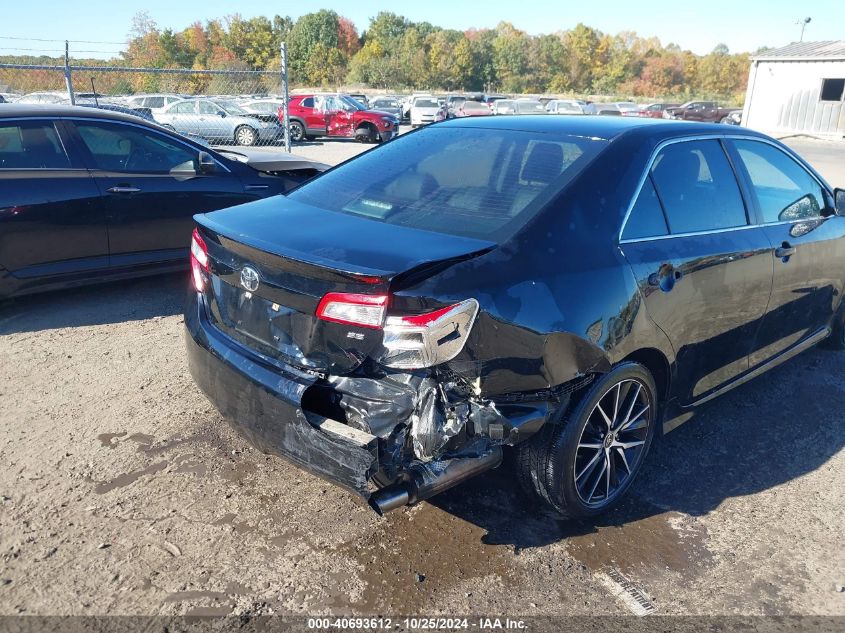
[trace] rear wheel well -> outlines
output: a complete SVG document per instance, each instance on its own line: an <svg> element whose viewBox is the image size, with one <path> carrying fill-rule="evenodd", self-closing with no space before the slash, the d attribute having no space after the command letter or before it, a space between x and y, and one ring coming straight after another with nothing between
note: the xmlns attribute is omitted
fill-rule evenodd
<svg viewBox="0 0 845 633"><path fill-rule="evenodd" d="M652 348L645 348L636 351L625 357L624 361L631 361L639 363L646 367L652 375L654 379L658 397L663 403L667 400L669 392L670 380L670 371L668 361L663 353L656 349Z"/></svg>

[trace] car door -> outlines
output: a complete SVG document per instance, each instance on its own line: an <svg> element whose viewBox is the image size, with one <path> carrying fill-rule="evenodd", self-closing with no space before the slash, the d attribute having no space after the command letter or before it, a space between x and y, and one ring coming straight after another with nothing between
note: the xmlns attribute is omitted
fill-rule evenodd
<svg viewBox="0 0 845 633"><path fill-rule="evenodd" d="M339 97L329 97L326 101L326 127L328 136L335 136L344 137L351 136L353 132L354 122L354 115L352 110Z"/></svg>
<svg viewBox="0 0 845 633"><path fill-rule="evenodd" d="M196 111L196 102L192 100L177 103L167 108L162 119L164 125L172 127L176 131L183 134L190 134L199 135L199 123Z"/></svg>
<svg viewBox="0 0 845 633"><path fill-rule="evenodd" d="M324 97L320 95L312 97L308 97L302 100L302 107L305 112L304 117L308 133L325 134L326 130Z"/></svg>
<svg viewBox="0 0 845 633"><path fill-rule="evenodd" d="M66 136L61 133L61 122L53 119L0 119L0 266L20 280L52 275L69 274L108 268L108 240L105 214L97 187Z"/></svg>
<svg viewBox="0 0 845 633"><path fill-rule="evenodd" d="M769 241L763 228L753 224L732 167L719 139L691 139L670 142L657 153L628 216L621 235L620 245L637 279L649 316L671 341L676 355L676 383L681 404L691 404L747 370L756 335L764 316L771 292L773 268Z"/></svg>
<svg viewBox="0 0 845 633"><path fill-rule="evenodd" d="M246 193L240 179L219 162L214 171L205 173L198 171L198 150L176 138L143 126L125 122L94 120L75 120L75 132L85 150L86 159L102 194L107 215L110 262L112 268L142 264L181 261L185 262L193 224L192 215L231 206L255 199L254 195Z"/></svg>
<svg viewBox="0 0 845 633"><path fill-rule="evenodd" d="M199 135L206 139L213 140L231 140L233 132L230 132L231 125L226 119L226 112L216 104L210 101L202 100L197 101L198 125Z"/></svg>
<svg viewBox="0 0 845 633"><path fill-rule="evenodd" d="M758 349L752 357L752 364L763 362L829 326L843 291L843 271L835 264L845 259L845 219L833 213L831 196L826 187L808 170L784 150L762 140L734 139L731 144L746 179L765 231L771 244L774 267L773 289L769 309L758 336Z"/></svg>

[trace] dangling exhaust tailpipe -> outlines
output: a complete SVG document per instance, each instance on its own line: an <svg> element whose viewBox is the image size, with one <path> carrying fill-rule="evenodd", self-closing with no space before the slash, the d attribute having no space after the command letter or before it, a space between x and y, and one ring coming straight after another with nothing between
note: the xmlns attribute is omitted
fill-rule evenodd
<svg viewBox="0 0 845 633"><path fill-rule="evenodd" d="M372 494L369 499L370 506L381 516L392 510L424 500L483 472L498 466L502 460L502 448L497 446L481 456L449 459L415 464L408 469L404 480L379 490Z"/></svg>

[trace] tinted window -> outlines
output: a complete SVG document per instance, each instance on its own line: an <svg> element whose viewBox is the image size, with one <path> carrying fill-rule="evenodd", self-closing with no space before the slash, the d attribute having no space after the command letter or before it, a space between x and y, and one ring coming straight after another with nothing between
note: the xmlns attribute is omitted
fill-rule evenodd
<svg viewBox="0 0 845 633"><path fill-rule="evenodd" d="M367 217L383 222L458 235L496 240L504 238L523 225L534 211L530 204L548 188L561 186L576 175L582 167L605 146L607 142L579 137L553 137L525 132L454 127L447 129L429 128L422 132L400 137L374 152L367 153L289 194L291 199L325 209Z"/></svg>
<svg viewBox="0 0 845 633"><path fill-rule="evenodd" d="M314 106L314 100L311 96L307 98L303 99L301 103L301 106L307 108L313 108Z"/></svg>
<svg viewBox="0 0 845 633"><path fill-rule="evenodd" d="M50 122L31 122L0 123L0 168L7 169L56 169L69 168L71 165L54 127Z"/></svg>
<svg viewBox="0 0 845 633"><path fill-rule="evenodd" d="M664 214L659 200L657 196L650 175L646 180L627 220L622 237L624 239L636 239L666 235L668 231Z"/></svg>
<svg viewBox="0 0 845 633"><path fill-rule="evenodd" d="M703 140L676 143L666 146L657 156L651 170L654 185L663 204L671 233L675 234L713 230L743 226L748 223L743 201L732 169L718 140Z"/></svg>
<svg viewBox="0 0 845 633"><path fill-rule="evenodd" d="M168 173L174 170L190 170L196 168L197 153L184 146L157 134L129 125L77 122L76 127L84 143L91 152L96 168L108 171L142 173Z"/></svg>
<svg viewBox="0 0 845 633"><path fill-rule="evenodd" d="M820 185L808 172L784 152L770 145L758 142L736 140L734 143L744 165L747 170L765 222L788 221L815 217L819 216L825 205L825 199Z"/></svg>

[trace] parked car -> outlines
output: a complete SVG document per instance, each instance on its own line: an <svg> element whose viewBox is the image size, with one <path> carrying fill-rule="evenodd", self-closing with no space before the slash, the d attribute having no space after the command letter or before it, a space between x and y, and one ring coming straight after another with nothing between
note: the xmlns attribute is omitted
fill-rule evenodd
<svg viewBox="0 0 845 633"><path fill-rule="evenodd" d="M367 96L363 94L358 93L356 94L350 94L349 97L355 100L361 104L366 109L370 107L369 100Z"/></svg>
<svg viewBox="0 0 845 633"><path fill-rule="evenodd" d="M402 106L399 100L394 97L384 96L380 96L372 99L370 106L372 109L387 113L393 116L399 121L402 117Z"/></svg>
<svg viewBox="0 0 845 633"><path fill-rule="evenodd" d="M131 108L110 103L81 103L80 106L85 107L97 108L103 110L118 112L129 115L138 117L152 123L157 123L153 117L151 111L147 108Z"/></svg>
<svg viewBox="0 0 845 633"><path fill-rule="evenodd" d="M377 110L368 110L361 104L347 95L339 94L303 94L292 97L289 102L290 135L292 141L306 140L319 136L354 138L362 142L373 142L388 141L398 133L399 120L391 114Z"/></svg>
<svg viewBox="0 0 845 633"><path fill-rule="evenodd" d="M584 102L580 102L575 100L552 100L547 103L545 107L546 111L551 114L570 115L584 115Z"/></svg>
<svg viewBox="0 0 845 633"><path fill-rule="evenodd" d="M173 103L158 112L153 111L153 116L163 127L184 134L196 135L211 142L222 143L233 143L245 146L277 142L283 137L284 131L277 121L270 122L258 120L229 100L216 102L209 99L189 99Z"/></svg>
<svg viewBox="0 0 845 633"><path fill-rule="evenodd" d="M515 100L503 99L494 102L491 107L491 112L495 115L515 114Z"/></svg>
<svg viewBox="0 0 845 633"><path fill-rule="evenodd" d="M611 105L614 105L618 109L622 116L639 116L639 112L641 108L637 103L628 101L624 101L622 102L612 102Z"/></svg>
<svg viewBox="0 0 845 633"><path fill-rule="evenodd" d="M695 101L688 102L676 108L668 108L664 110L664 118L685 120L689 121L712 122L718 122L730 114L732 109L719 107L716 102L708 101Z"/></svg>
<svg viewBox="0 0 845 633"><path fill-rule="evenodd" d="M276 99L250 99L236 102L238 106L251 115L259 115L264 120L272 120L282 122L278 114L283 105L283 101Z"/></svg>
<svg viewBox="0 0 845 633"><path fill-rule="evenodd" d="M133 108L146 108L155 114L163 111L167 106L185 99L188 95L166 94L145 94L127 97L124 101L127 106Z"/></svg>
<svg viewBox="0 0 845 633"><path fill-rule="evenodd" d="M652 103L640 109L638 116L650 118L664 118L664 111L669 108L676 108L681 104L673 103Z"/></svg>
<svg viewBox="0 0 845 633"><path fill-rule="evenodd" d="M497 101L509 98L505 95L495 94L491 94L489 95L484 95L481 101L487 105L492 109L493 104Z"/></svg>
<svg viewBox="0 0 845 633"><path fill-rule="evenodd" d="M280 151L251 159L247 154L224 155L134 116L94 107L7 104L0 111L0 213L0 298L90 283L184 269L193 214L210 211L287 191L327 167Z"/></svg>
<svg viewBox="0 0 845 633"><path fill-rule="evenodd" d="M743 110L739 109L730 111L727 115L720 120L720 123L731 125L741 125L742 119Z"/></svg>
<svg viewBox="0 0 845 633"><path fill-rule="evenodd" d="M493 114L490 108L487 104L481 102L469 100L465 100L454 112L454 118L459 118L479 116L489 116Z"/></svg>
<svg viewBox="0 0 845 633"><path fill-rule="evenodd" d="M418 127L434 121L440 105L436 97L430 96L418 96L412 101L410 111L410 120L412 127ZM448 101L445 105L451 109Z"/></svg>
<svg viewBox="0 0 845 633"><path fill-rule="evenodd" d="M609 116L621 116L622 114L618 107L614 104L610 103L598 103L593 102L585 104L584 108L586 114Z"/></svg>
<svg viewBox="0 0 845 633"><path fill-rule="evenodd" d="M51 91L40 91L26 94L18 98L16 103L27 104L46 104L69 103L69 98L67 92Z"/></svg>
<svg viewBox="0 0 845 633"><path fill-rule="evenodd" d="M189 371L213 404L264 451L275 453L364 497L379 512L414 503L500 464L504 449L514 446L517 475L525 486L564 517L592 516L616 505L634 481L654 438L690 418L698 407L825 339L838 350L845 347L845 190L832 190L808 164L781 143L750 130L618 117L529 117L450 120L366 153L282 196L197 217L192 249L194 276L185 314Z"/></svg>
<svg viewBox="0 0 845 633"><path fill-rule="evenodd" d="M513 102L514 114L522 115L531 114L547 114L544 104L538 100L528 99L518 99Z"/></svg>

